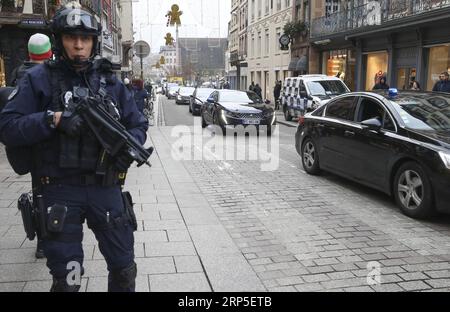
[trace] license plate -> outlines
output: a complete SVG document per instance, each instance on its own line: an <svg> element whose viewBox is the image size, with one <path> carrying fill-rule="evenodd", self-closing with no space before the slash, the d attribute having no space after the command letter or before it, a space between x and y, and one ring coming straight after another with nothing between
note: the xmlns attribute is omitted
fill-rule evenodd
<svg viewBox="0 0 450 312"><path fill-rule="evenodd" d="M260 123L260 121L258 120L244 120L243 123L249 125L259 125Z"/></svg>

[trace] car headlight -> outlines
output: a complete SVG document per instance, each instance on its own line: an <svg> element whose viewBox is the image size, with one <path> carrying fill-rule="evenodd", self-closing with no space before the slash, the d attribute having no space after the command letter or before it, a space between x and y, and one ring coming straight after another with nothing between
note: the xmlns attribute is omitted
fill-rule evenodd
<svg viewBox="0 0 450 312"><path fill-rule="evenodd" d="M238 118L238 114L237 113L225 110L223 110L223 111L225 115L225 116L233 118Z"/></svg>
<svg viewBox="0 0 450 312"><path fill-rule="evenodd" d="M450 170L450 154L446 153L447 152L440 151L439 154L441 158L441 159L448 170L449 168Z"/></svg>

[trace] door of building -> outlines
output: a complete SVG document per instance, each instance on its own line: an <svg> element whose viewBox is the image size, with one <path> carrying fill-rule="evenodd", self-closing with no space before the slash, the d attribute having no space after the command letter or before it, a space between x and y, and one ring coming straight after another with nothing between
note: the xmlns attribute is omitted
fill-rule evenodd
<svg viewBox="0 0 450 312"><path fill-rule="evenodd" d="M397 84L395 87L402 90L406 90L410 88L410 83L416 79L417 68L413 67L402 67L397 69Z"/></svg>
<svg viewBox="0 0 450 312"><path fill-rule="evenodd" d="M268 99L270 96L270 94L269 89L270 91L269 82L269 72L267 71L265 71L264 76L265 76L264 83L264 91L263 91L265 95L264 99Z"/></svg>

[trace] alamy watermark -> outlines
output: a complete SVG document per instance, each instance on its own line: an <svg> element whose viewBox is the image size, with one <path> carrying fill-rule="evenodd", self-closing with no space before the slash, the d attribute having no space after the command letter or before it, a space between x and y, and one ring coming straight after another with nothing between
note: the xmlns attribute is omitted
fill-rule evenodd
<svg viewBox="0 0 450 312"><path fill-rule="evenodd" d="M280 148L279 131L277 126L251 125L246 126L240 125L226 127L226 135L224 135L221 127L214 125L208 127L208 129L202 129L201 124L201 118L194 118L194 126L192 127L182 125L173 127L171 133L171 137L175 139L171 147L171 155L174 160L181 161L187 161L192 160L199 161L203 160L216 161L259 161L261 171L276 171L279 167L279 160Z"/></svg>

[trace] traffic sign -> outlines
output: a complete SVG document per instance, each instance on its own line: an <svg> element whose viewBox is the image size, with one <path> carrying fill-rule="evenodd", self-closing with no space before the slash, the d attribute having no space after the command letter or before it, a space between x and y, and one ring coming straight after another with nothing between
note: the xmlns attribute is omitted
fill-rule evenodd
<svg viewBox="0 0 450 312"><path fill-rule="evenodd" d="M142 40L137 42L134 45L134 49L136 56L141 57L139 58L144 58L150 55L150 47L148 43Z"/></svg>

